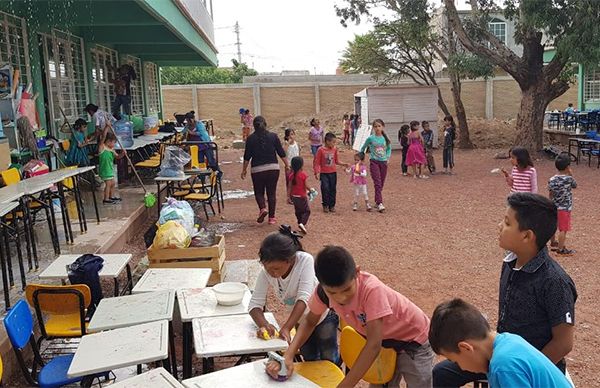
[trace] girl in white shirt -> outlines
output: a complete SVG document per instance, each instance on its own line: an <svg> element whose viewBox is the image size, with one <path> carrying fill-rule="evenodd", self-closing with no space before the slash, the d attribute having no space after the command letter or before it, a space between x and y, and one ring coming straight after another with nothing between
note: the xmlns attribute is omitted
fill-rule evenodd
<svg viewBox="0 0 600 388"><path fill-rule="evenodd" d="M286 154L287 159L289 164L293 158L300 155L300 147L296 139L296 135L295 130L290 128L286 128L284 136L284 147ZM290 174L286 174L287 201L288 204L293 204L290 193L291 187L291 181L289 175Z"/></svg>
<svg viewBox="0 0 600 388"><path fill-rule="evenodd" d="M285 306L289 314L287 319L281 326L279 333L280 337L291 343L290 331L296 327L307 311L307 303L318 283L314 270L314 261L313 256L303 251L300 241L301 236L293 232L289 226L282 225L279 231L269 235L263 240L259 252L260 261L264 268L259 274L249 306L249 314L259 328L257 335L261 336L265 329L271 337L277 333L275 327L266 320L264 314L268 288L272 287L276 296ZM339 317L331 310L324 314L315 330L300 351L305 361L326 360L339 364L339 356L337 338L337 329L339 325Z"/></svg>

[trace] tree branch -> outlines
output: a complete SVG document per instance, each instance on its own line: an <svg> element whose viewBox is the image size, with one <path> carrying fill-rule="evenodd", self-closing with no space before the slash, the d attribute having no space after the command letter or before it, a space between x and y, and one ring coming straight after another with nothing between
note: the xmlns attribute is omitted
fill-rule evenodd
<svg viewBox="0 0 600 388"><path fill-rule="evenodd" d="M502 68L510 74L520 83L524 83L527 78L527 74L523 69L521 65L522 59L516 55L513 51L509 49L497 39L488 39L497 50L492 50L485 45L474 41L467 33L461 21L456 8L454 4L454 0L444 0L444 4L446 9L448 22L464 47L468 50L483 57L491 59L489 60Z"/></svg>

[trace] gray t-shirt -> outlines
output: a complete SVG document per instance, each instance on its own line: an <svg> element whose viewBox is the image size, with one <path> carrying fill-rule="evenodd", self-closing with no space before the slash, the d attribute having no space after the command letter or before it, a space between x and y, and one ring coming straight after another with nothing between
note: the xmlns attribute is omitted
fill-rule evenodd
<svg viewBox="0 0 600 388"><path fill-rule="evenodd" d="M573 206L572 193L572 189L577 187L577 183L573 177L569 175L555 175L549 179L548 188L552 195L552 199L558 210L562 210L571 211Z"/></svg>

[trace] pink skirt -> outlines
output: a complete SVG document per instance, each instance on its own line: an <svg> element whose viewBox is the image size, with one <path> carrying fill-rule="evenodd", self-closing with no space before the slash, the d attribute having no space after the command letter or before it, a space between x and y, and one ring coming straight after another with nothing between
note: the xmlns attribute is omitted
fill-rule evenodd
<svg viewBox="0 0 600 388"><path fill-rule="evenodd" d="M416 164L427 165L425 152L423 147L420 143L416 142L410 145L408 149L406 158L406 162L405 162L407 166L418 165Z"/></svg>

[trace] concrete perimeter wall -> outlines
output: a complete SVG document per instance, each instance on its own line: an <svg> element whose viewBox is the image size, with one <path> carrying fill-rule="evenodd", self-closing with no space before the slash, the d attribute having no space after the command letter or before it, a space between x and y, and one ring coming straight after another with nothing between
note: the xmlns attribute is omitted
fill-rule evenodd
<svg viewBox="0 0 600 388"><path fill-rule="evenodd" d="M199 118L213 118L215 127L225 130L237 130L240 126L238 111L240 107L249 108L254 115L263 114L270 125L275 125L291 117L317 115L321 113L341 115L354 109L354 100L353 95L366 87L375 85L374 81L355 80L357 81L331 82L310 81L279 83L274 82L239 84L200 85L162 85L164 118L173 120L173 112L181 113L194 110ZM511 77L499 76L486 80L465 80L462 84L462 97L468 116L485 118L508 119L516 118L521 98L519 86ZM573 85L564 95L550 103L548 110L564 109L570 101L577 106L577 85ZM450 85L448 79L439 79L438 83L444 99L451 112L454 110Z"/></svg>

